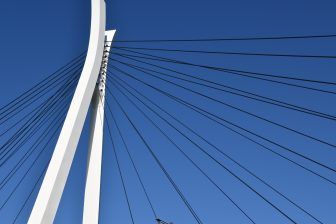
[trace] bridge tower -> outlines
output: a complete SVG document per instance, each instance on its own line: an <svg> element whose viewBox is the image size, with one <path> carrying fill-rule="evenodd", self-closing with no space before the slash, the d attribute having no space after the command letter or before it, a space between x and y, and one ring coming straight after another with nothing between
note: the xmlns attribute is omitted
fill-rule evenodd
<svg viewBox="0 0 336 224"><path fill-rule="evenodd" d="M111 43L104 45L106 41L112 41L115 31L105 31L106 27L106 6L104 0L91 0L91 22L90 41L84 66L69 109L48 168L40 189L28 222L30 224L49 224L53 223L65 185L71 166L89 107L92 102L93 109L89 147L87 178L85 190L84 202L83 223L91 224L98 223L99 209L100 185L102 153L104 109L106 70ZM96 84L99 76L98 86Z"/></svg>

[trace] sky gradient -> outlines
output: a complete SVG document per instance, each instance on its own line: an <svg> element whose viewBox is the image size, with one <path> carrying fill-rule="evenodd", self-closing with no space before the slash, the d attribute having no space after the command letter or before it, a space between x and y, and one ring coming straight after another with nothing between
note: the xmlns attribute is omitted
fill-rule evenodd
<svg viewBox="0 0 336 224"><path fill-rule="evenodd" d="M107 29L117 29L116 40L165 39L178 39L331 34L335 33L336 1L288 0L279 1L217 0L153 1L109 0L107 7ZM87 49L90 26L90 0L24 1L11 0L2 3L0 9L0 26L2 30L0 37L0 106L5 104ZM335 187L268 153L231 132L129 78L113 72L118 77L123 79L162 106L247 167L305 208L325 223L336 223L336 194ZM204 223L249 223L247 219L182 156L127 100L115 87L109 86L169 171ZM149 52L144 52L171 58L202 64L275 74L285 74L299 77L336 82L336 60L251 57ZM278 128L160 81L154 79L114 62L113 64L162 89L203 107L220 116L244 126L335 168L335 150ZM153 160L111 96L106 96L120 125L121 130L138 165L160 217L175 224L196 223ZM146 110L147 114L156 122L233 198L257 223L274 224L291 223L257 196L201 153L192 145L153 114ZM158 64L221 83L331 114L336 115L335 96L295 89L249 79L226 76L218 72L162 63ZM218 43L149 43L127 44L127 46L209 50L330 55L336 55L336 39L317 40L224 42ZM203 93L253 112L259 115L336 144L335 132L336 126L334 122L232 96L180 81L175 81ZM131 223L112 151L112 145L105 129L100 223ZM86 165L88 134L88 121L86 123L56 218L54 223L81 223ZM154 223L152 215L111 118L109 120L125 175L135 223ZM266 187L233 164L212 151L205 143L193 136L192 138L278 206L299 223L317 223L282 199ZM0 220L11 223L15 212L30 190L33 182L27 181L27 188L21 188L9 206L0 211ZM31 211L34 200L30 200L17 223L25 223ZM298 159L302 163L335 180L335 174ZM41 170L38 166L31 175L35 180ZM119 46L126 46L126 43L114 43ZM292 158L297 157L284 153ZM31 198L36 197L36 191Z"/></svg>

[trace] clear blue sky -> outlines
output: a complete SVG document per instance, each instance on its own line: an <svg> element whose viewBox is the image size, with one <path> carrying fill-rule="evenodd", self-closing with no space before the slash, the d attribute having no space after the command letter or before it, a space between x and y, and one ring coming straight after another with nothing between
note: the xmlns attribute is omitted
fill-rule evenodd
<svg viewBox="0 0 336 224"><path fill-rule="evenodd" d="M186 0L154 1L108 0L108 29L117 29L116 40L141 39L177 39L295 35L335 33L336 1L290 0L275 1L257 0L253 1L243 0ZM0 97L0 105L4 105L86 49L89 40L90 18L90 0L26 1L2 1L0 8ZM258 147L215 124L129 79L125 79L187 123L203 135L309 211L325 223L336 223L336 194L335 187L268 153L261 151ZM204 223L250 223L203 176L199 174L157 130L119 94L118 98L172 175ZM205 64L277 74L288 74L294 76L336 82L336 60L272 58L229 56L206 56L172 53L159 55ZM138 164L160 217L175 224L196 223L145 149L143 145L109 95L108 100L111 105ZM335 168L336 151L280 129L158 81L148 80L161 88L184 97L194 103L205 107L219 115L282 143ZM186 152L190 154L216 181L257 223L274 224L291 223L272 208L199 152L195 148L156 117L148 112ZM183 67L184 71L247 90L331 114L336 114L335 97L243 79L230 79L222 74ZM335 132L336 124L332 122L223 94L194 86L197 90L283 124L336 144ZM189 49L336 55L335 40L301 41L236 42L205 44L138 44L133 46L165 47ZM109 139L105 134L101 213L101 223L111 223L126 224L131 223L128 213ZM55 222L60 223L81 223L88 133L86 124L75 158ZM136 223L154 223L152 215L118 136L115 134ZM214 152L215 157L226 164L299 223L316 223L254 179ZM9 206L0 211L0 221L11 223L19 207L24 201L41 169L37 167L31 177L13 198ZM31 199L18 221L25 224L33 204ZM334 180L335 174L321 169L306 162L297 160ZM146 77L129 69L133 74ZM209 147L201 143L209 151Z"/></svg>

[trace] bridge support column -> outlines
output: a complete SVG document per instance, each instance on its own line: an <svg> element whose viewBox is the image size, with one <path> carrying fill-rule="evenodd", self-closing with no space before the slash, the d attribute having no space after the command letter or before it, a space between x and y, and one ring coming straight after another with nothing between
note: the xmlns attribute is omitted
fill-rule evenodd
<svg viewBox="0 0 336 224"><path fill-rule="evenodd" d="M103 134L104 114L105 92L105 88L106 82L108 57L110 52L111 44L115 31L114 30L110 31L106 31L105 43L104 52L98 85L96 87L92 100L92 114L90 140L89 144L88 157L88 166L84 200L83 219L83 224L98 224L99 218L100 185L101 181L102 150L103 148Z"/></svg>
<svg viewBox="0 0 336 224"><path fill-rule="evenodd" d="M76 89L66 118L52 157L29 219L28 224L49 224L53 223L69 172L88 110L91 101L98 77L102 61L104 45L106 22L106 6L104 0L91 0L91 23L90 40L86 59L81 76Z"/></svg>

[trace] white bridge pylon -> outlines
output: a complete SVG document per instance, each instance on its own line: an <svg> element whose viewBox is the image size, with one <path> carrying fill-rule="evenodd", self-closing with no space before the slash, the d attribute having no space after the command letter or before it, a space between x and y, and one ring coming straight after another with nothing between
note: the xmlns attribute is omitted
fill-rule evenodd
<svg viewBox="0 0 336 224"><path fill-rule="evenodd" d="M104 0L91 0L91 23L90 40L87 55L81 76L76 89L68 112L50 162L39 192L32 211L28 221L29 224L49 224L53 223L66 182L84 124L90 104L92 101L93 111L89 148L87 177L84 200L83 223L92 224L98 223L99 210L100 185L102 152L104 109L106 69L111 42L107 42L109 46L104 46L105 40L112 41L115 31L105 31L106 23L106 6ZM96 84L100 73L100 78L97 88Z"/></svg>
<svg viewBox="0 0 336 224"><path fill-rule="evenodd" d="M83 223L86 224L98 223L99 217L99 204L100 194L101 172L102 160L103 138L104 109L105 99L105 88L107 76L107 66L111 44L115 31L113 30L111 31L106 31L106 43L104 47L104 51L102 63L98 85L95 90L92 99L92 114L90 140L89 144L88 157L88 166L86 182L84 202L83 219Z"/></svg>

